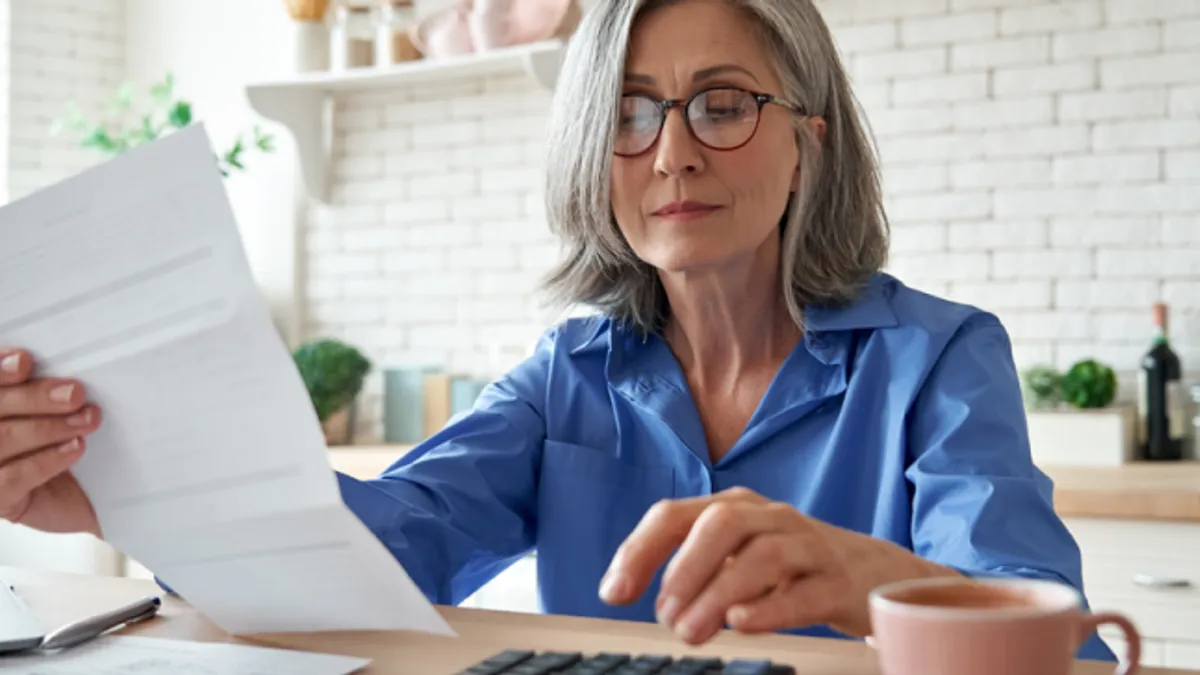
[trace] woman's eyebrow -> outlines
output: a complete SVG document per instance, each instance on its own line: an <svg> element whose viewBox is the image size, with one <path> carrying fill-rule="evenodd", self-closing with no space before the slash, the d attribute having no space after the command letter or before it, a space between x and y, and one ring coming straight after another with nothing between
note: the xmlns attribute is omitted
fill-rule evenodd
<svg viewBox="0 0 1200 675"><path fill-rule="evenodd" d="M722 64L699 70L693 74L693 82L698 82L731 72L736 72L741 73L749 77L758 85L759 81L752 72L739 65L730 63L728 64Z"/></svg>
<svg viewBox="0 0 1200 675"><path fill-rule="evenodd" d="M736 64L721 64L699 70L693 74L692 79L693 83L700 82L730 72L736 72L741 73L749 77L757 84L758 80L752 72L745 68ZM651 85L656 83L655 78L649 75L637 73L625 73L625 81L630 83Z"/></svg>

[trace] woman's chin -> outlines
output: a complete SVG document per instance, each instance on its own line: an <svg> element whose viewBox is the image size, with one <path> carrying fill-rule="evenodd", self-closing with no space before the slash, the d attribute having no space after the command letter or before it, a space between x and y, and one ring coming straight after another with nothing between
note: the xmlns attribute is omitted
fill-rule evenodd
<svg viewBox="0 0 1200 675"><path fill-rule="evenodd" d="M694 248L678 248L680 249L659 251L653 255L643 259L663 273L676 274L697 273L715 270L728 265L739 257L728 250L709 250Z"/></svg>

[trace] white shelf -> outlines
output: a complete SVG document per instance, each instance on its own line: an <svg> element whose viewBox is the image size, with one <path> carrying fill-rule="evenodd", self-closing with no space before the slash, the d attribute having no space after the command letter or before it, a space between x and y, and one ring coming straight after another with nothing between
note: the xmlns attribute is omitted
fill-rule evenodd
<svg viewBox="0 0 1200 675"><path fill-rule="evenodd" d="M562 41L550 40L474 54L408 62L384 68L364 67L338 72L303 73L286 79L252 84L247 87L247 96L251 105L259 114L284 126L295 139L305 186L310 196L320 202L328 198L327 168L332 128L330 100L339 93L393 89L457 79L521 73L525 73L541 87L552 91L555 86L565 47Z"/></svg>

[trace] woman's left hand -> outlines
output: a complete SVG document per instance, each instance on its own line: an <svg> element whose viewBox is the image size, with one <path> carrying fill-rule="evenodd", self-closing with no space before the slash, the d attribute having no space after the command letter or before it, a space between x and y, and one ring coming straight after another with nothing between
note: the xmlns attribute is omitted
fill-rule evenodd
<svg viewBox="0 0 1200 675"><path fill-rule="evenodd" d="M742 632L763 632L823 624L856 638L871 634L867 594L881 584L910 578L959 575L956 571L931 563L894 544L807 517L788 504L771 501L748 489L735 488L710 496L660 502L651 508L617 551L601 584L601 598L611 604L626 604L641 596L672 552L678 550L665 569L656 605L657 619L690 644L704 643L727 625Z"/></svg>

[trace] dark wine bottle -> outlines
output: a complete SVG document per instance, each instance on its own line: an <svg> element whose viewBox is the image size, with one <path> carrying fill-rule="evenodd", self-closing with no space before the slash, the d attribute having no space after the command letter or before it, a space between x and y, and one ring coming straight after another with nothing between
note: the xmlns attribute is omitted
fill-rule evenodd
<svg viewBox="0 0 1200 675"><path fill-rule="evenodd" d="M1168 336L1168 313L1165 303L1156 303L1153 307L1154 336L1152 345L1142 358L1139 374L1138 409L1139 415L1138 434L1141 458L1148 461L1169 461L1182 459L1186 424L1181 362L1171 347Z"/></svg>

